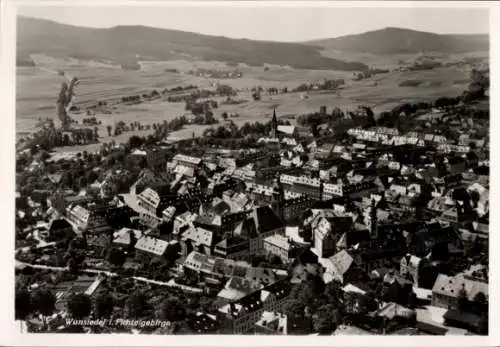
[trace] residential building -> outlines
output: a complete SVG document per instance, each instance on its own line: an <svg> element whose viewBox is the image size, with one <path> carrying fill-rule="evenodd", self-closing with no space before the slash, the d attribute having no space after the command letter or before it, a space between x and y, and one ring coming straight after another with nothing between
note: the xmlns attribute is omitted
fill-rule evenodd
<svg viewBox="0 0 500 347"><path fill-rule="evenodd" d="M432 305L448 309L459 309L459 299L462 291L469 301L473 301L476 296L481 292L487 300L488 296L488 284L483 281L475 280L468 276L464 276L464 274L459 274L455 276L448 276L443 274L439 274L432 289Z"/></svg>
<svg viewBox="0 0 500 347"><path fill-rule="evenodd" d="M284 263L288 263L298 256L301 248L296 245L287 237L279 234L275 234L268 237L264 239L264 248L265 252L269 254L273 254L281 258Z"/></svg>

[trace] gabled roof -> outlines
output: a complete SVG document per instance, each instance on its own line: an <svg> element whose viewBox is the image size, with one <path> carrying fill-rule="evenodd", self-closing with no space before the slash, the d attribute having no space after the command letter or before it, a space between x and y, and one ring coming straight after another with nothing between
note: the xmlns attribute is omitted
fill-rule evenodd
<svg viewBox="0 0 500 347"><path fill-rule="evenodd" d="M139 230L131 229L127 228L123 228L118 231L114 233L113 238L114 236L113 242L118 244L129 245L131 242L131 233L133 233L137 241L138 240L142 237L142 232Z"/></svg>
<svg viewBox="0 0 500 347"><path fill-rule="evenodd" d="M333 256L327 259L325 263L327 268L327 272L331 272L337 276L343 277L346 272L350 269L354 261L353 257L344 249Z"/></svg>
<svg viewBox="0 0 500 347"><path fill-rule="evenodd" d="M255 223L256 229L258 233L263 233L278 229L284 227L283 223L276 215L272 209L268 206L263 206L255 208L252 212L251 216Z"/></svg>
<svg viewBox="0 0 500 347"><path fill-rule="evenodd" d="M433 293L441 294L446 296L453 297L458 297L460 292L462 289L466 292L468 299L472 301L478 293L482 293L488 298L488 284L480 281L476 281L466 278L460 274L454 277L448 276L443 274L439 274L436 280L432 289Z"/></svg>
<svg viewBox="0 0 500 347"><path fill-rule="evenodd" d="M135 249L143 251L154 254L160 256L164 254L168 246L168 242L167 242L163 240L147 236L144 236L138 240L135 246Z"/></svg>
<svg viewBox="0 0 500 347"><path fill-rule="evenodd" d="M278 131L284 133L288 135L293 135L296 129L296 127L291 125L290 126L284 125L279 125L277 129Z"/></svg>
<svg viewBox="0 0 500 347"><path fill-rule="evenodd" d="M213 237L213 232L202 228L200 227L189 227L182 235L182 239L185 240L190 240L196 244L197 245L204 245L208 247L212 247Z"/></svg>

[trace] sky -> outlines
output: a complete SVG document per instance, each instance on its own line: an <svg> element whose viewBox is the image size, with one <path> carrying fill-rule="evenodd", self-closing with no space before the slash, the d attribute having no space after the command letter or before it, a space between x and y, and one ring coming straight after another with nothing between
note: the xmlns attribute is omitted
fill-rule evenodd
<svg viewBox="0 0 500 347"><path fill-rule="evenodd" d="M105 28L120 25L139 25L195 32L212 35L259 40L284 41L301 41L342 36L380 29L386 27L398 27L437 33L481 34L489 32L489 13L487 8L399 7L378 7L374 8L352 7L328 7L317 2L314 6L302 5L298 3L288 7L278 3L265 4L238 2L234 4L219 4L212 6L198 2L196 6L176 3L165 6L164 2L158 5L136 6L125 5L117 6L81 6L81 1L79 6L39 6L23 5L18 7L18 15L48 19L62 23L80 26Z"/></svg>

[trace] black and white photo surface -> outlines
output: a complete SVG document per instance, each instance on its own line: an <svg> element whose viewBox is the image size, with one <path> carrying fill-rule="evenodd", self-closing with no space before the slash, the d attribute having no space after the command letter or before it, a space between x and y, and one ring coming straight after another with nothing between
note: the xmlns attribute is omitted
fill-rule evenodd
<svg viewBox="0 0 500 347"><path fill-rule="evenodd" d="M128 5L77 4L17 4L15 23L15 210L14 249L12 290L16 331L26 335L69 334L191 335L264 335L338 339L347 336L422 336L467 338L491 335L490 234L490 10L486 5L414 6L336 6L327 2L296 5L247 3L189 4L148 3Z"/></svg>

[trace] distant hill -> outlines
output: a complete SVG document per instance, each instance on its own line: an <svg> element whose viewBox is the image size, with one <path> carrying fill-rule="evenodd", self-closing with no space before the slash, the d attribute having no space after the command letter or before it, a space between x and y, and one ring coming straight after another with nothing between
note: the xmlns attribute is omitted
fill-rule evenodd
<svg viewBox="0 0 500 347"><path fill-rule="evenodd" d="M141 60L157 60L194 59L243 63L260 66L264 64L288 65L296 68L313 69L344 70L350 71L367 69L367 65L357 62L348 62L321 56L321 47L297 43L284 43L265 41L255 41L244 39L234 39L173 30L160 29L142 26L119 26L111 28L90 28L73 26L35 18L18 17L17 26L17 47L18 61L23 62L29 61L29 54L43 54L53 57L70 57L86 60L105 60L120 64L131 65L139 56Z"/></svg>
<svg viewBox="0 0 500 347"><path fill-rule="evenodd" d="M489 35L444 35L398 28L389 27L384 29L373 31L355 35L351 35L334 38L310 41L307 44L324 47L326 49L333 49L355 53L366 53L382 55L415 53L428 52L457 53L462 53L476 51L485 51L489 50Z"/></svg>

